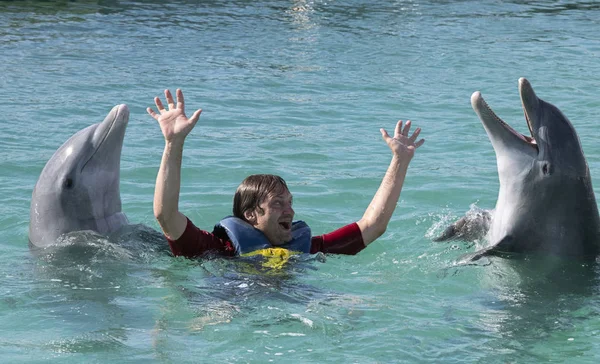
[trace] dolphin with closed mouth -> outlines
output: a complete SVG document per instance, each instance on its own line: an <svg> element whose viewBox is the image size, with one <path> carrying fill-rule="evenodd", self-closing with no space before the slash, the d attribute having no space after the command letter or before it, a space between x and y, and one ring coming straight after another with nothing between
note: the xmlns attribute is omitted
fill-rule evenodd
<svg viewBox="0 0 600 364"><path fill-rule="evenodd" d="M120 159L125 132L129 118L129 108L123 104L114 107L102 122L82 129L67 140L50 158L43 169L33 191L30 210L29 240L31 248L44 248L56 243L58 238L65 234L77 231L92 231L105 235L109 234L128 224L128 220L122 210L119 185L120 181Z"/></svg>
<svg viewBox="0 0 600 364"><path fill-rule="evenodd" d="M472 255L472 260L487 255L503 255L509 253L538 254L594 260L600 252L600 219L588 166L577 134L572 124L557 107L537 97L530 83L524 78L519 78L519 91L525 117L531 136L518 133L492 111L478 91L471 96L471 104L481 121L495 151L500 185L499 193L495 209L464 217L446 229L435 241L470 238L481 238L487 236L490 246Z"/></svg>

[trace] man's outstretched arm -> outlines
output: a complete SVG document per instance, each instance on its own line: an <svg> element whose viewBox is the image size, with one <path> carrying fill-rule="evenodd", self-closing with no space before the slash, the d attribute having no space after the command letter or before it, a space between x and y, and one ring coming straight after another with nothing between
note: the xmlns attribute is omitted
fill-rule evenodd
<svg viewBox="0 0 600 364"><path fill-rule="evenodd" d="M187 218L180 212L178 207L181 181L181 169L183 148L185 139L199 119L202 109L196 110L190 119L186 118L183 93L180 89L176 89L177 104L176 105L169 90L165 90L165 95L168 106L167 111L158 97L154 99L159 115L151 108L147 108L147 112L158 121L165 140L165 146L156 182L153 207L155 216L166 237L171 240L176 240L184 233L187 223Z"/></svg>
<svg viewBox="0 0 600 364"><path fill-rule="evenodd" d="M385 232L389 222L397 204L402 188L409 164L413 157L416 149L424 143L424 139L414 142L422 129L417 128L413 134L409 137L411 122L407 121L403 129L402 125L402 121L398 121L395 129L394 138L390 137L384 129L380 129L383 138L391 150L393 155L389 166L380 186L361 219L357 223L361 231L365 247L378 238Z"/></svg>

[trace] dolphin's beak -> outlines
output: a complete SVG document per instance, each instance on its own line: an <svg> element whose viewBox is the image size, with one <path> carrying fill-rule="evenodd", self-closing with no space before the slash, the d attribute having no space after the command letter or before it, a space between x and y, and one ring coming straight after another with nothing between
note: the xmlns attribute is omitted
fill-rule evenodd
<svg viewBox="0 0 600 364"><path fill-rule="evenodd" d="M126 104L122 104L114 107L105 118L102 122L98 124L90 141L94 151L87 161L81 166L82 171L88 163L93 159L100 160L105 160L109 159L113 162L119 162L125 133L129 118L129 110Z"/></svg>
<svg viewBox="0 0 600 364"><path fill-rule="evenodd" d="M129 117L129 110L126 104L122 104L114 107L99 125L94 133L93 142L98 149L106 139L123 138Z"/></svg>

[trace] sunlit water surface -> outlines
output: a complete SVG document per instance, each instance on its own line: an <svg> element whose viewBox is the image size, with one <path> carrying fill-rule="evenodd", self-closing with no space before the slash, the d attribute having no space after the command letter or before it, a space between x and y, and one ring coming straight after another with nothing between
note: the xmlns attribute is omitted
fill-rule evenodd
<svg viewBox="0 0 600 364"><path fill-rule="evenodd" d="M493 109L520 132L527 132L517 91L518 77L528 77L540 97L557 105L571 120L578 131L595 182L600 180L600 149L598 125L600 72L600 5L584 1L341 1L107 1L6 1L0 3L0 98L4 101L0 127L0 351L1 362L370 362L596 363L600 357L600 305L597 267L496 259L472 266L455 266L458 258L478 247L461 243L433 243L432 238L471 207L493 208L499 186L493 149L468 100L479 89ZM152 214L153 187L164 144L159 127L144 111L165 88L183 88L189 110L204 109L201 120L186 142L180 208L205 230L230 212L233 192L241 180L250 173L277 173L286 179L294 195L296 217L308 222L318 235L359 219L376 191L391 157L378 128L392 129L398 119L411 119L427 141L412 161L400 201L386 234L357 256L304 257L280 271L263 270L251 261L219 259L189 260L170 257L151 229L158 229ZM47 159L74 132L103 119L113 105L126 103L132 111L122 154L121 189L124 210L132 223L144 225L117 242L91 235L92 245L76 245L39 258L28 250L29 203L34 184Z"/></svg>

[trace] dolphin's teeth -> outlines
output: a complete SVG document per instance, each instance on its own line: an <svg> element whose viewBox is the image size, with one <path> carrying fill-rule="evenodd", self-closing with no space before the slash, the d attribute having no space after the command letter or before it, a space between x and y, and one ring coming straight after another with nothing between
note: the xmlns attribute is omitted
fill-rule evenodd
<svg viewBox="0 0 600 364"><path fill-rule="evenodd" d="M524 114L528 128L532 137L533 137L533 130L532 126L531 121L528 115L524 105L522 103Z"/></svg>
<svg viewBox="0 0 600 364"><path fill-rule="evenodd" d="M506 129L529 145L537 150L538 149L536 141L533 137L533 133L532 131L530 122L526 114L527 124L532 136L530 137L518 132L512 127L497 115L482 97L480 100L482 105L487 111L489 116L493 117L496 121Z"/></svg>
<svg viewBox="0 0 600 364"><path fill-rule="evenodd" d="M531 137L525 136L527 135L522 135L528 143L535 145L537 145L537 143L535 139Z"/></svg>

